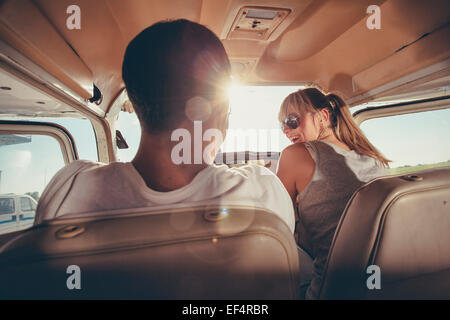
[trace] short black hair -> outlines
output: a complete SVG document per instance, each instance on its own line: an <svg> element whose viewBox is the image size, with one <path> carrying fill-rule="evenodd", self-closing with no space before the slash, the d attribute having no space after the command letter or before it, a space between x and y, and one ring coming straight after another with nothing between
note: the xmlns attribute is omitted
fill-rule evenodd
<svg viewBox="0 0 450 320"><path fill-rule="evenodd" d="M185 118L184 108L187 100L198 95L209 100L215 99L226 84L230 79L231 69L228 57L221 41L214 33L204 26L184 19L159 22L145 29L130 42L125 53L122 69L122 76L125 83L128 95L142 124L148 132L161 132L173 129Z"/></svg>

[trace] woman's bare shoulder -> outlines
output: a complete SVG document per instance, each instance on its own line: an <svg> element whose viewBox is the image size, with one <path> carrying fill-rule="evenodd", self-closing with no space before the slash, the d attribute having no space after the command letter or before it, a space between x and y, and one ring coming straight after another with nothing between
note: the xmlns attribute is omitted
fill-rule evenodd
<svg viewBox="0 0 450 320"><path fill-rule="evenodd" d="M287 146L281 153L280 158L283 158L288 161L290 160L298 162L299 159L306 159L304 160L310 159L312 160L311 156L304 143L298 143Z"/></svg>
<svg viewBox="0 0 450 320"><path fill-rule="evenodd" d="M280 156L279 163L280 166L291 172L300 172L301 175L314 169L315 163L308 150L304 143L299 143L290 145L283 150Z"/></svg>
<svg viewBox="0 0 450 320"><path fill-rule="evenodd" d="M313 176L315 168L315 163L304 143L298 143L289 146L282 151L279 161L278 176L282 179L289 179L296 190L296 193L290 192L291 197L294 202L294 195L300 193L311 180Z"/></svg>

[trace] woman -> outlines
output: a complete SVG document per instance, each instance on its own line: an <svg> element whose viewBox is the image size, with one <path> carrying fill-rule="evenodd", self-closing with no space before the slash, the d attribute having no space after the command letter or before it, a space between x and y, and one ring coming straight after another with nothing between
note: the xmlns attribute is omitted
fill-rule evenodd
<svg viewBox="0 0 450 320"><path fill-rule="evenodd" d="M282 103L279 114L279 118L284 134L294 143L283 150L280 158L277 173L290 195L298 214L296 231L299 245L313 258L312 282L307 289L306 298L317 298L320 287L322 273L336 227L347 202L358 187L376 177L384 175L389 162L367 139L353 120L348 107L341 98L334 94L326 95L316 88L307 88L290 94ZM304 252L299 252L304 267L307 256ZM301 270L302 278L306 270ZM302 279L303 285L306 279Z"/></svg>

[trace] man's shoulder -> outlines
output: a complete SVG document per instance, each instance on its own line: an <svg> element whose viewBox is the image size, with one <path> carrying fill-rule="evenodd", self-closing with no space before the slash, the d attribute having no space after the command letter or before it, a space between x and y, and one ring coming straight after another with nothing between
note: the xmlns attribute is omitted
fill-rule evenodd
<svg viewBox="0 0 450 320"><path fill-rule="evenodd" d="M61 205L68 197L69 193L77 195L84 194L93 190L92 195L103 189L98 186L106 183L110 183L106 177L113 176L111 170L118 170L115 168L126 164L124 163L112 163L108 164L86 160L75 160L58 171L46 187L39 201L36 216L36 224L47 219L51 219L55 218Z"/></svg>
<svg viewBox="0 0 450 320"><path fill-rule="evenodd" d="M115 183L119 180L123 180L124 178L133 174L129 167L133 165L129 162L112 162L107 164L98 162L82 160L78 160L73 162L61 170L55 177L57 181L65 181L69 182L73 178L75 182L74 186L79 186L85 184L102 186L100 185L111 183Z"/></svg>
<svg viewBox="0 0 450 320"><path fill-rule="evenodd" d="M78 173L87 171L92 169L101 167L106 166L106 164L98 162L96 162L88 160L75 160L58 171L53 180L65 180L69 178Z"/></svg>
<svg viewBox="0 0 450 320"><path fill-rule="evenodd" d="M219 180L235 191L240 193L244 197L251 199L253 205L269 210L280 216L287 224L293 233L295 224L293 208L291 198L280 180L271 170L263 166L255 164L248 164L242 166L229 168L225 166L221 166L215 169L220 170L225 174Z"/></svg>
<svg viewBox="0 0 450 320"><path fill-rule="evenodd" d="M214 166L215 170L220 174L227 175L239 175L251 179L262 179L266 180L277 179L276 175L272 171L265 167L260 165L252 164L248 164L234 167L229 167L225 165Z"/></svg>
<svg viewBox="0 0 450 320"><path fill-rule="evenodd" d="M75 160L58 171L53 177L46 187L39 201L36 213L35 224L39 223L48 217L53 218L56 216L57 209L62 202L68 192L69 192L72 179L81 172L103 165L103 164L96 162L85 160Z"/></svg>
<svg viewBox="0 0 450 320"><path fill-rule="evenodd" d="M87 170L91 168L101 167L102 166L106 166L107 164L99 162L97 162L89 160L74 160L69 164L64 167L63 170L75 170L80 169Z"/></svg>
<svg viewBox="0 0 450 320"><path fill-rule="evenodd" d="M215 181L219 181L221 184L225 184L229 186L235 186L240 185L246 188L250 191L253 190L257 192L256 190L273 190L284 191L284 187L278 177L269 169L263 166L254 164L247 164L245 165L230 168L225 165L220 166L216 166L214 171Z"/></svg>

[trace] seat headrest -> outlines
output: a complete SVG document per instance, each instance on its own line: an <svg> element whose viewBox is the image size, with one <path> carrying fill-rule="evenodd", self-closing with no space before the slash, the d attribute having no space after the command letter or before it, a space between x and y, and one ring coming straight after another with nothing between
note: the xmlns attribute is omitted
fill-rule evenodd
<svg viewBox="0 0 450 320"><path fill-rule="evenodd" d="M298 260L296 243L288 227L276 214L260 209L244 207L199 207L184 209L177 209L155 212L127 212L113 216L54 220L34 227L21 233L0 247L0 283L0 298L55 298L82 299L103 298L188 299L296 299L298 295ZM69 275L65 272L70 265L80 266L81 274L81 290L70 290L65 286Z"/></svg>
<svg viewBox="0 0 450 320"><path fill-rule="evenodd" d="M320 299L337 299L354 298L358 299L373 298L389 299L430 298L450 299L450 168L442 168L415 173L411 175L379 178L361 187L352 197L342 215L331 246L320 292ZM367 280L372 274L366 270L371 264L380 267L381 289L368 289Z"/></svg>

